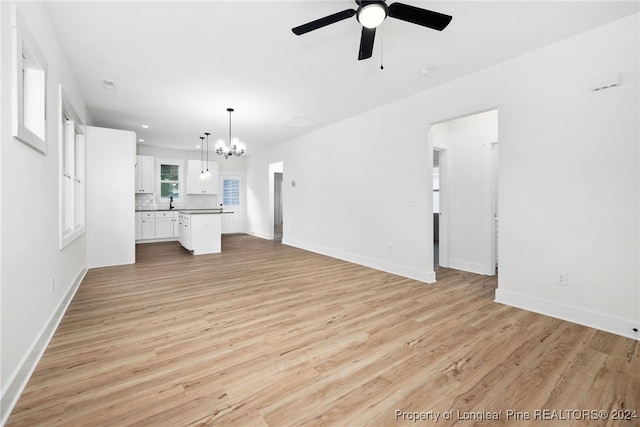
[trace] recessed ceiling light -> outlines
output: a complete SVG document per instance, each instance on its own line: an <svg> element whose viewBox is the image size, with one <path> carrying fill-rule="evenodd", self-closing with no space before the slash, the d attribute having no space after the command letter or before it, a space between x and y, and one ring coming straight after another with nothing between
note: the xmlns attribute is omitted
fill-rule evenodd
<svg viewBox="0 0 640 427"><path fill-rule="evenodd" d="M138 139L139 142L143 142L146 140L142 139Z"/></svg>
<svg viewBox="0 0 640 427"><path fill-rule="evenodd" d="M201 146L200 145L196 145L195 148L201 148Z"/></svg>
<svg viewBox="0 0 640 427"><path fill-rule="evenodd" d="M150 127L148 125L144 125L144 123L141 127L146 129Z"/></svg>

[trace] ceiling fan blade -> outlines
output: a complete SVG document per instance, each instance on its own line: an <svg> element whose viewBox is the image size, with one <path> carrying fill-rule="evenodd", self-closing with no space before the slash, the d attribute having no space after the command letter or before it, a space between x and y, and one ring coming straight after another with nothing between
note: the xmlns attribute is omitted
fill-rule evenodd
<svg viewBox="0 0 640 427"><path fill-rule="evenodd" d="M362 32L358 60L361 60L369 58L372 56L373 49L376 29L374 28L370 28L362 27Z"/></svg>
<svg viewBox="0 0 640 427"><path fill-rule="evenodd" d="M309 32L354 16L356 13L356 11L352 9L347 9L310 22L299 26L292 29L292 32L297 35L301 35Z"/></svg>
<svg viewBox="0 0 640 427"><path fill-rule="evenodd" d="M408 22L427 27L435 30L442 31L449 24L452 19L452 16L424 9L413 6L400 3L393 3L388 6L388 16Z"/></svg>

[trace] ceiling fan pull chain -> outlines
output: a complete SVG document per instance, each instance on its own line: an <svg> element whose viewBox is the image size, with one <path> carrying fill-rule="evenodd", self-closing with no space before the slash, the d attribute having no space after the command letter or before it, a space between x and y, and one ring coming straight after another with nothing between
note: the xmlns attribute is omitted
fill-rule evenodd
<svg viewBox="0 0 640 427"><path fill-rule="evenodd" d="M380 43L381 57L381 61L380 70L384 70L383 61L383 46L384 38L383 25L380 25Z"/></svg>

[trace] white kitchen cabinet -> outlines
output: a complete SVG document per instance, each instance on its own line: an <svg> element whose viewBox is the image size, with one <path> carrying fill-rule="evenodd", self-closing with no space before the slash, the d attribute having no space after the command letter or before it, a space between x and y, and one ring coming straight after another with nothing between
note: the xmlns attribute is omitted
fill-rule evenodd
<svg viewBox="0 0 640 427"><path fill-rule="evenodd" d="M178 227L178 213L173 211L156 211L155 214L155 239L165 239L170 238L177 237Z"/></svg>
<svg viewBox="0 0 640 427"><path fill-rule="evenodd" d="M173 211L175 212L172 212L173 218L172 216L173 228L173 232L172 236L173 238L177 238L178 237L179 227L178 220L179 222L178 216L179 218L179 214L177 211Z"/></svg>
<svg viewBox="0 0 640 427"><path fill-rule="evenodd" d="M164 238L169 238L173 236L173 228L172 219L168 217L166 218L160 218L156 217L155 222L155 239Z"/></svg>
<svg viewBox="0 0 640 427"><path fill-rule="evenodd" d="M138 241L142 239L142 212L135 212L135 240Z"/></svg>
<svg viewBox="0 0 640 427"><path fill-rule="evenodd" d="M144 240L149 239L153 239L156 237L155 224L156 221L154 212L142 212L141 225L141 239Z"/></svg>
<svg viewBox="0 0 640 427"><path fill-rule="evenodd" d="M187 194L198 195L214 195L218 193L219 181L219 166L217 162L204 162L204 164L199 160L188 160L187 167ZM208 164L209 176L201 179L201 173L204 168L205 172Z"/></svg>
<svg viewBox="0 0 640 427"><path fill-rule="evenodd" d="M140 155L136 156L135 179L135 193L155 193L155 162L153 157L149 156L143 156Z"/></svg>
<svg viewBox="0 0 640 427"><path fill-rule="evenodd" d="M180 244L187 249L191 251L191 237L190 222L191 216L189 215L179 214L179 236L178 236Z"/></svg>
<svg viewBox="0 0 640 427"><path fill-rule="evenodd" d="M180 212L181 231L180 242L182 246L189 250L195 255L211 253L221 253L221 213L191 213Z"/></svg>

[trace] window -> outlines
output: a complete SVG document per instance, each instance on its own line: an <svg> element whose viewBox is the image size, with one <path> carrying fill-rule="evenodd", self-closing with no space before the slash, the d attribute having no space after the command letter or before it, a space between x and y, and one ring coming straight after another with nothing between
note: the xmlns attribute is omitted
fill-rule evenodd
<svg viewBox="0 0 640 427"><path fill-rule="evenodd" d="M167 199L171 197L175 199L179 198L180 180L180 168L178 164L170 164L160 163L160 199Z"/></svg>
<svg viewBox="0 0 640 427"><path fill-rule="evenodd" d="M41 152L46 153L46 95L47 63L38 45L26 26L20 18L14 4L12 12L12 38L14 54L13 65L13 136Z"/></svg>
<svg viewBox="0 0 640 427"><path fill-rule="evenodd" d="M62 249L85 232L85 150L84 127L75 111L65 95L61 85L59 85L59 117L60 133L59 150L60 156L59 161L60 179L59 188L60 238L60 248Z"/></svg>
<svg viewBox="0 0 640 427"><path fill-rule="evenodd" d="M228 206L240 206L239 196L240 198L239 189L239 179L223 179L223 205Z"/></svg>

